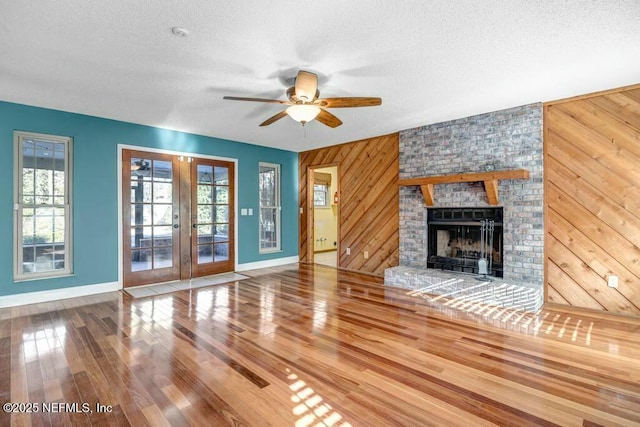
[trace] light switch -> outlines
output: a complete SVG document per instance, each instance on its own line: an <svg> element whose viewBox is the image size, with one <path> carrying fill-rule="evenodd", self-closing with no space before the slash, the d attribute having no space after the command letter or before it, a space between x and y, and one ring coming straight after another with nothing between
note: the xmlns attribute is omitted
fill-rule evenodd
<svg viewBox="0 0 640 427"><path fill-rule="evenodd" d="M253 215L253 210L254 209L250 208L248 210L248 215L251 216Z"/></svg>
<svg viewBox="0 0 640 427"><path fill-rule="evenodd" d="M246 216L247 214L247 209L245 208L241 208L241 216Z"/></svg>

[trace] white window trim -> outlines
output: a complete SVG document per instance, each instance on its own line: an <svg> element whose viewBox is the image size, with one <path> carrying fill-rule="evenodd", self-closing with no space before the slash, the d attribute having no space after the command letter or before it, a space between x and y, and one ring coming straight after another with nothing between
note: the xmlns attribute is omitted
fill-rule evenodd
<svg viewBox="0 0 640 427"><path fill-rule="evenodd" d="M258 246L260 254L265 254L277 252L282 252L281 245L282 236L281 221L281 165L272 163L263 162L259 162L258 170L260 174L260 167L269 167L275 169L276 197L276 206L267 208L276 208L276 247L262 249L260 240L261 236L261 231L260 214L263 207L260 203L260 196L258 199L259 203L258 220Z"/></svg>
<svg viewBox="0 0 640 427"><path fill-rule="evenodd" d="M73 260L72 205L72 183L73 139L69 137L21 131L14 131L14 233L14 282L25 281L73 275ZM65 213L65 266L63 270L29 273L22 273L23 248L21 240L22 232L22 212L25 206L22 202L23 151L22 144L24 139L43 139L65 144L66 149L65 172L65 201L64 205Z"/></svg>

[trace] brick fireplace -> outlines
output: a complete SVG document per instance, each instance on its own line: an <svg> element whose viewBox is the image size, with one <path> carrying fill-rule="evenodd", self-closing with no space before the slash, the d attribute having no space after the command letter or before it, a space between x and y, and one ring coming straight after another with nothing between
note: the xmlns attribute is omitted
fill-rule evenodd
<svg viewBox="0 0 640 427"><path fill-rule="evenodd" d="M515 169L525 169L529 171L529 180L500 180L498 189L499 201L503 216L502 271L504 280L536 289L542 290L544 269L543 250L544 246L543 187L542 104L537 103L401 131L399 142L399 161L400 179ZM399 260L401 268L427 269L427 207L419 186L400 187L400 237ZM434 208L476 208L489 207L486 193L482 182L442 184L434 187ZM385 276L385 282L393 285L393 269Z"/></svg>

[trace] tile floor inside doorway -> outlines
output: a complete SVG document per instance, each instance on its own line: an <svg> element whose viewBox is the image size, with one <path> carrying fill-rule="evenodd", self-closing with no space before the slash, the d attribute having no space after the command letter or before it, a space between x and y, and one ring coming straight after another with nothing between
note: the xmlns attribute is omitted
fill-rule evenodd
<svg viewBox="0 0 640 427"><path fill-rule="evenodd" d="M330 251L324 252L314 253L314 263L333 267L337 267L337 251Z"/></svg>

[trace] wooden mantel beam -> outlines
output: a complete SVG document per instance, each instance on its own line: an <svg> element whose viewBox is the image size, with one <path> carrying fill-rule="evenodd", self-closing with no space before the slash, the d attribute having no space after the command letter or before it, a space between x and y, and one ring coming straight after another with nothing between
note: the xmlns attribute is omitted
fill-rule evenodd
<svg viewBox="0 0 640 427"><path fill-rule="evenodd" d="M439 184L468 182L483 182L487 193L487 198L490 205L498 205L498 181L504 179L529 179L529 171L522 169L515 170L509 170L460 174L404 179L399 180L399 186L420 186L425 202L427 206L433 206L434 202L434 185Z"/></svg>

